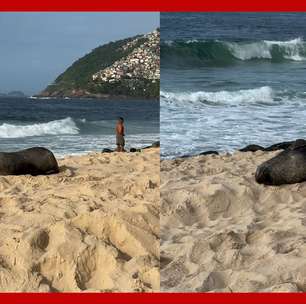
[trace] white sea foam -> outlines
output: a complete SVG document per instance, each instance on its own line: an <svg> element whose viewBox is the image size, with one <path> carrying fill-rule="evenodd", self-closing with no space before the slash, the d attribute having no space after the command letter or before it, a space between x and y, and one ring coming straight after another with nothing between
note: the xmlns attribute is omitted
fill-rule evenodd
<svg viewBox="0 0 306 304"><path fill-rule="evenodd" d="M161 158L170 158L187 154L196 154L207 150L232 151L252 143L267 146L273 143L306 137L304 119L306 111L306 99L297 92L273 89L269 87L262 87L254 89L232 91L181 93L161 92Z"/></svg>
<svg viewBox="0 0 306 304"><path fill-rule="evenodd" d="M68 134L74 135L79 133L79 130L72 118L68 117L60 120L51 121L46 123L41 123L26 125L16 125L12 124L4 123L0 126L0 138L17 138L33 136L51 135L55 135Z"/></svg>
<svg viewBox="0 0 306 304"><path fill-rule="evenodd" d="M197 43L199 41L196 39L189 39L191 40L187 40L186 43L189 44L193 43Z"/></svg>
<svg viewBox="0 0 306 304"><path fill-rule="evenodd" d="M299 61L306 60L305 55L305 42L301 38L297 38L287 41L271 41L265 40L257 42L247 43L243 43L225 42L225 44L230 50L234 57L241 60L260 59L272 59L273 55L272 52L274 47L278 48L280 54L283 58L295 61Z"/></svg>
<svg viewBox="0 0 306 304"><path fill-rule="evenodd" d="M186 93L188 92L179 93L167 92L161 91L161 98L167 102L182 103L188 102L195 103L202 102L235 104L244 103L265 102L269 103L273 102L274 94L273 89L268 86L258 88L233 91L228 91L208 92L202 91L194 92Z"/></svg>
<svg viewBox="0 0 306 304"><path fill-rule="evenodd" d="M172 46L174 42L171 40L167 40L163 42L165 43L164 44L168 46Z"/></svg>

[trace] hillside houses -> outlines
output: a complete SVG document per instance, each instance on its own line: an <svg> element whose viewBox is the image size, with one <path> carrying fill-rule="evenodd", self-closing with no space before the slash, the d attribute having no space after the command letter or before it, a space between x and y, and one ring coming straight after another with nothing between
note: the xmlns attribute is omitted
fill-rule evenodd
<svg viewBox="0 0 306 304"><path fill-rule="evenodd" d="M127 51L130 47L135 49L127 56L117 61L110 66L92 75L93 82L94 81L113 83L125 79L144 79L151 80L153 84L155 81L160 79L160 34L158 29L146 35L141 36L125 44L122 48ZM138 47L134 48L136 44L139 43L140 39L145 41Z"/></svg>

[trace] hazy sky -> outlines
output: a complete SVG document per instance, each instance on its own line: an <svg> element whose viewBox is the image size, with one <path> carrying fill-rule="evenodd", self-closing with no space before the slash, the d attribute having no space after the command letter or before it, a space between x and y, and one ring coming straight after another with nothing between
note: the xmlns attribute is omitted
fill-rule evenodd
<svg viewBox="0 0 306 304"><path fill-rule="evenodd" d="M94 48L107 42L129 37L136 34L146 33L159 26L159 13L0 13L0 93L15 90L21 90L27 94L36 93L43 89L70 65L75 60L90 52Z"/></svg>

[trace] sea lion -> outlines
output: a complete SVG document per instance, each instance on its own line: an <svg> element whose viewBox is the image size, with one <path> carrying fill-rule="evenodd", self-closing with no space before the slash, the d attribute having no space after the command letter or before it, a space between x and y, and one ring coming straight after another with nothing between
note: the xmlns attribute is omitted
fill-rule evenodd
<svg viewBox="0 0 306 304"><path fill-rule="evenodd" d="M255 174L255 178L258 183L268 185L277 185L297 183L301 182L306 181L306 145L305 141L297 141L288 148L288 149L280 153L276 156L260 165L257 169Z"/></svg>
<svg viewBox="0 0 306 304"><path fill-rule="evenodd" d="M288 148L288 149L293 150L296 148L304 146L306 146L306 140L302 139L298 139L292 143Z"/></svg>
<svg viewBox="0 0 306 304"><path fill-rule="evenodd" d="M39 147L31 148L15 152L0 152L0 175L24 175L29 174L34 176L39 175L45 175L57 173L59 172L59 169L57 161L52 152L45 148Z"/></svg>

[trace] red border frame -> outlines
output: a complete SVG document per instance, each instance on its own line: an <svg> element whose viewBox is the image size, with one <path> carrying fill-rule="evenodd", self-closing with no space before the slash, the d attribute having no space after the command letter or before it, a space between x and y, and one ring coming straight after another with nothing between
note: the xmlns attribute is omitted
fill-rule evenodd
<svg viewBox="0 0 306 304"><path fill-rule="evenodd" d="M258 12L306 12L306 0L292 0L288 1L274 0L259 0L252 2L245 0L220 0L217 2L209 0L190 0L186 1L178 0L94 0L46 0L42 2L41 0L16 0L12 1L6 0L1 0L0 5L0 11L50 11L141 11L186 12L190 11L221 12L245 12L249 11ZM255 304L262 303L269 304L306 303L306 294L302 293L0 293L0 300L2 303L19 304L58 304L70 302L79 303L88 303L93 304L97 303L118 304L138 304L142 303L149 304L155 304L159 303L172 304L194 303L221 304L229 303L238 304Z"/></svg>
<svg viewBox="0 0 306 304"><path fill-rule="evenodd" d="M20 304L67 304L68 302L79 303L102 304L100 303L113 304L184 304L190 303L197 304L223 304L227 303L240 304L257 304L261 303L266 304L279 304L306 303L306 293L2 293L0 296L1 303Z"/></svg>
<svg viewBox="0 0 306 304"><path fill-rule="evenodd" d="M259 0L255 1L241 0L219 0L215 1L209 0L126 0L44 0L16 0L12 1L6 0L1 0L0 5L0 11L151 11L174 12L200 11L213 12L226 11L230 12L245 11L261 12L268 11L272 12L274 11L283 12L306 11L306 0Z"/></svg>

